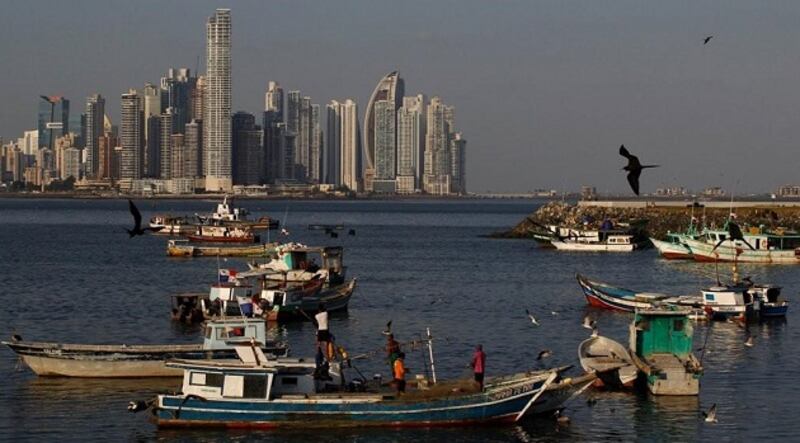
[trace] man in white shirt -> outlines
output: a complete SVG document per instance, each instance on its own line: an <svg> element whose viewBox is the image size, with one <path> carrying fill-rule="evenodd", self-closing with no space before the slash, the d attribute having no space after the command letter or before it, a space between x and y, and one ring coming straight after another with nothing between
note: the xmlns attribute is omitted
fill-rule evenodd
<svg viewBox="0 0 800 443"><path fill-rule="evenodd" d="M317 346L322 348L323 352L328 358L330 360L329 350L330 334L328 327L328 322L329 320L328 313L325 308L324 304L319 304L319 311L315 316L315 320L317 324Z"/></svg>

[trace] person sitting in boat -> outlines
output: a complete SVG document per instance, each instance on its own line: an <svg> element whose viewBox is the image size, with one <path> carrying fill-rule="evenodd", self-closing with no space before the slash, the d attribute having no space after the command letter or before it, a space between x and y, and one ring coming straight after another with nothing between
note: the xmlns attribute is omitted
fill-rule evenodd
<svg viewBox="0 0 800 443"><path fill-rule="evenodd" d="M403 352L399 352L396 358L393 363L393 380L398 394L404 393L406 385L405 377L406 369L404 365L404 359L405 355Z"/></svg>

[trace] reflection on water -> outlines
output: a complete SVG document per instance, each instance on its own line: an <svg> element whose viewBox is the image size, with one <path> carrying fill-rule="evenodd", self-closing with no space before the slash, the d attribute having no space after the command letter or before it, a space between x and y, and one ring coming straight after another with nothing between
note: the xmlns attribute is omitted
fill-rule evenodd
<svg viewBox="0 0 800 443"><path fill-rule="evenodd" d="M348 314L331 318L331 330L352 355L375 350L375 357L357 362L363 374L389 373L381 351L385 340L381 333L389 319L400 341L412 339L432 327L438 377L449 378L463 376L475 344L482 343L487 353L487 371L498 374L539 367L536 357L541 349L554 350L547 365L577 365L577 346L590 332L579 325L586 314L596 317L601 334L627 344L630 315L588 308L574 277L576 272L633 289L678 294L694 293L716 281L714 264L664 261L652 250L628 254L564 254L534 248L532 241L494 241L480 235L515 223L535 207L532 202L303 202L247 201L252 213L286 214L293 240L311 245L343 245L349 274L360 278ZM18 360L8 349L0 349L0 441L37 440L292 441L581 441L656 441L792 439L800 430L800 424L782 418L795 408L800 389L791 379L791 369L800 365L800 336L791 326L793 310L787 320L748 325L748 330L726 322L695 325L695 349L705 348L700 398L655 398L647 394L588 392L597 403L587 404L586 396L575 399L565 410L572 424L560 428L552 417L539 417L514 426L461 429L354 429L307 432L261 432L190 430L157 430L143 415L126 413L127 402L178 389L180 379L90 380L34 377L28 370L15 370ZM173 324L169 319L169 293L206 291L217 272L217 260L168 260L164 253L165 238L153 236L129 240L120 229L130 222L125 201L0 200L0 287L0 337L16 332L31 340L100 343L186 343L200 340L200 328ZM742 275L753 275L755 280L782 285L788 299L800 288L800 272L792 266L742 266ZM306 321L269 329L276 339L288 340L295 356L313 355L315 327ZM212 207L211 202L149 201L139 204L146 217L157 211L204 212ZM322 232L304 229L310 223L355 225L358 235L331 239ZM410 374L425 373L425 356L421 352L406 350ZM720 423L704 424L699 413L717 403ZM535 313L542 326L534 329L524 314L526 308ZM221 266L246 268L245 260L230 259ZM748 331L754 338L754 347L743 346Z"/></svg>

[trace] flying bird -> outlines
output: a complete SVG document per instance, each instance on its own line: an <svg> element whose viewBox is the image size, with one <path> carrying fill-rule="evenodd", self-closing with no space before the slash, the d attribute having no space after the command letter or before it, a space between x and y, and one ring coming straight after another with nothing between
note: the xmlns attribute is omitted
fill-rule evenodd
<svg viewBox="0 0 800 443"><path fill-rule="evenodd" d="M713 404L709 409L707 412L702 413L704 417L704 421L708 423L717 423L718 421L716 417L716 404Z"/></svg>
<svg viewBox="0 0 800 443"><path fill-rule="evenodd" d="M594 330L596 327L596 321L589 316L588 315L584 317L582 325L584 328Z"/></svg>
<svg viewBox="0 0 800 443"><path fill-rule="evenodd" d="M748 246L752 250L756 250L744 239L743 234L740 228L736 223L731 220L729 220L727 224L728 236L722 239L716 244L712 250L712 252L716 250L724 241L729 240L733 241L738 240L742 242Z"/></svg>
<svg viewBox="0 0 800 443"><path fill-rule="evenodd" d="M284 228L281 228L280 234L285 236L289 236L290 234L288 230Z"/></svg>
<svg viewBox="0 0 800 443"><path fill-rule="evenodd" d="M713 35L709 35L711 36L708 36L704 38L704 43L702 44L706 45L713 37Z"/></svg>
<svg viewBox="0 0 800 443"><path fill-rule="evenodd" d="M534 326L538 326L540 325L538 321L530 311L526 308L525 310L526 314Z"/></svg>
<svg viewBox="0 0 800 443"><path fill-rule="evenodd" d="M389 320L386 325L386 329L383 331L382 332L383 335L387 335L387 336L391 334L391 330L392 320Z"/></svg>
<svg viewBox="0 0 800 443"><path fill-rule="evenodd" d="M548 349L544 349L538 353L536 360L538 361L548 357L552 356L552 351Z"/></svg>
<svg viewBox="0 0 800 443"><path fill-rule="evenodd" d="M551 311L551 315L554 316L558 316L559 314L559 313L555 311Z"/></svg>
<svg viewBox="0 0 800 443"><path fill-rule="evenodd" d="M150 227L142 228L141 224L142 222L142 218L141 214L138 209L132 201L133 200L128 200L129 204L129 209L134 219L134 226L132 230L125 229L129 236L130 239L138 235L145 235L149 231L157 231L162 228L154 228Z"/></svg>
<svg viewBox="0 0 800 443"><path fill-rule="evenodd" d="M628 172L627 179L634 193L638 196L640 187L639 184L639 178L643 169L659 167L659 165L642 165L637 157L633 155L621 144L619 151L620 155L628 159L628 164L622 169Z"/></svg>

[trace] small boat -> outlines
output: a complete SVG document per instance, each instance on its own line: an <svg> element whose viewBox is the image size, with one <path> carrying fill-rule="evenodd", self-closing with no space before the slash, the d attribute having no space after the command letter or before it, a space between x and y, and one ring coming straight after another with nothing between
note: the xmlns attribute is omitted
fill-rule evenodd
<svg viewBox="0 0 800 443"><path fill-rule="evenodd" d="M252 229L230 226L207 226L199 225L194 233L187 235L188 240L194 242L232 243L260 243L260 237L253 234Z"/></svg>
<svg viewBox="0 0 800 443"><path fill-rule="evenodd" d="M754 298L760 302L760 315L761 319L778 318L785 317L788 312L789 305L789 301L783 298L781 294L782 287L774 285L760 285L756 284L749 288L749 292L753 294Z"/></svg>
<svg viewBox="0 0 800 443"><path fill-rule="evenodd" d="M649 391L655 395L699 395L700 379L703 373L702 365L692 353L693 347L693 327L688 315L692 312L688 309L673 307L663 307L638 310L630 327L630 340L629 347L631 357Z"/></svg>
<svg viewBox="0 0 800 443"><path fill-rule="evenodd" d="M351 378L349 367L337 361L330 362L327 370L317 367L313 360L283 359L271 361L256 349L252 353L242 346L237 348L241 363L200 363L180 360L171 362L171 366L185 371L181 394L163 394L148 402L131 403L133 412L149 406L158 427L228 427L272 429L289 428L385 427L472 426L478 424L515 423L527 416L558 410L567 401L584 391L597 378L593 373L572 378L561 376L568 367L521 373L508 376L487 378L483 391L471 380L458 380L441 382L425 383L410 384L402 396L381 386L374 386L359 374L353 373Z"/></svg>
<svg viewBox="0 0 800 443"><path fill-rule="evenodd" d="M218 204L214 212L207 216L196 215L201 221L215 224L244 227L253 230L272 230L280 228L278 220L267 217L261 217L256 220L249 219L249 211L244 208L239 208L233 207L233 198L230 199L230 203L228 203L228 196L226 195L221 203Z"/></svg>
<svg viewBox="0 0 800 443"><path fill-rule="evenodd" d="M196 227L188 217L184 216L156 215L150 219L149 226L150 227L158 230L154 232L156 234L174 236L181 236L194 232Z"/></svg>
<svg viewBox="0 0 800 443"><path fill-rule="evenodd" d="M769 264L800 264L800 234L786 231L767 232L757 228L753 228L743 233L743 237L750 246L739 240L727 240L729 234L727 230L706 230L704 236L697 239L686 239L685 243L691 251L694 259L701 262L731 262Z"/></svg>
<svg viewBox="0 0 800 443"><path fill-rule="evenodd" d="M579 346L578 353L581 366L587 372L595 372L599 378L594 382L594 387L629 388L633 386L638 376L638 371L632 360L628 350L621 344L608 338L600 336L593 336L583 341Z"/></svg>
<svg viewBox="0 0 800 443"><path fill-rule="evenodd" d="M165 344L147 345L107 344L71 344L44 342L27 342L20 339L1 342L12 349L33 372L40 376L89 377L103 378L152 377L180 376L182 371L165 364L168 359L183 359L187 361L236 359L235 345L243 343L259 342L259 350L271 356L285 356L288 352L288 345L282 342L268 341L266 337L266 327L264 322L244 319L211 320L206 326L203 343L172 345Z"/></svg>
<svg viewBox="0 0 800 443"><path fill-rule="evenodd" d="M224 257L236 256L245 257L270 256L275 253L276 243L269 243L244 246L206 246L192 245L188 240L170 239L167 244L167 255L174 257L195 257L208 256L215 257L219 256Z"/></svg>
<svg viewBox="0 0 800 443"><path fill-rule="evenodd" d="M343 265L343 250L342 246L326 247L312 247L297 243L286 243L277 246L275 255L268 261L264 263L254 263L247 265L254 271L260 270L273 271L261 273L261 277L268 281L284 283L302 283L320 278L324 280L327 286L336 286L342 284L346 278L347 267Z"/></svg>
<svg viewBox="0 0 800 443"><path fill-rule="evenodd" d="M640 292L589 279L578 273L576 277L587 301L593 307L629 312L633 312L637 309L644 309L660 304L668 304L698 307L702 304L699 296L672 296L660 293Z"/></svg>
<svg viewBox="0 0 800 443"><path fill-rule="evenodd" d="M321 290L317 289L316 292L300 292L300 296L294 296L285 290L277 289L266 289L262 291L261 299L268 301L268 320L277 321L304 319L319 312L320 305L324 305L328 312L346 311L351 297L355 289L357 280L353 278L348 282Z"/></svg>
<svg viewBox="0 0 800 443"><path fill-rule="evenodd" d="M691 250L685 243L685 238L691 238L693 237L688 237L684 234L672 233L666 233L667 241L659 240L654 238L650 238L650 241L663 258L672 260L691 259L693 258Z"/></svg>
<svg viewBox="0 0 800 443"><path fill-rule="evenodd" d="M595 252L631 252L637 249L641 249L643 244L635 241L635 236L621 231L599 231L586 231L590 234L582 237L554 239L550 242L557 250L566 251Z"/></svg>

